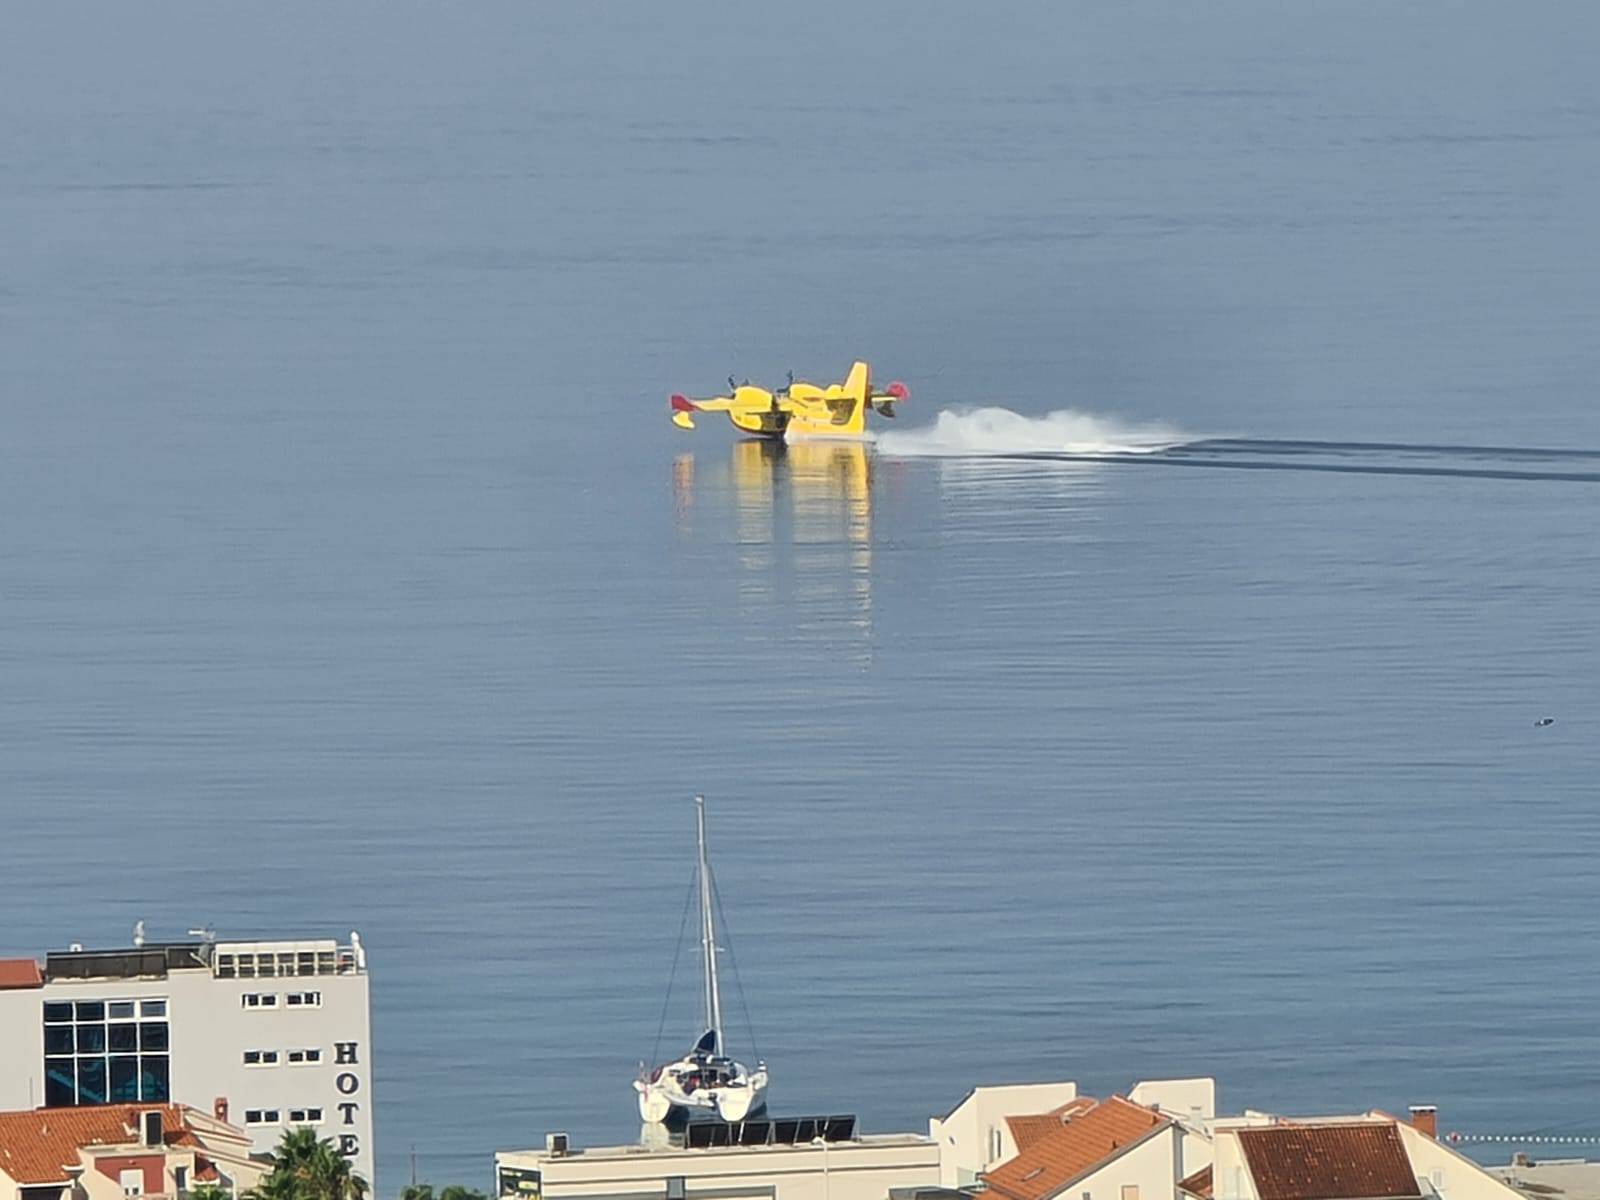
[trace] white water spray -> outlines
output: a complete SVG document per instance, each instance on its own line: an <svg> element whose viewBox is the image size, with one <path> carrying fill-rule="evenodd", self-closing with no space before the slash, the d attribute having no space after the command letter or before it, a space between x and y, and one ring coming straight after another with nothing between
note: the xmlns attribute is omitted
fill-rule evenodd
<svg viewBox="0 0 1600 1200"><path fill-rule="evenodd" d="M1040 453L1085 454L1139 454L1156 452L1196 441L1195 437L1165 424L1135 424L1073 410L1058 410L1039 417L1029 417L1001 407L985 407L968 410L943 410L930 428L878 432L874 443L881 454L906 457L951 457Z"/></svg>

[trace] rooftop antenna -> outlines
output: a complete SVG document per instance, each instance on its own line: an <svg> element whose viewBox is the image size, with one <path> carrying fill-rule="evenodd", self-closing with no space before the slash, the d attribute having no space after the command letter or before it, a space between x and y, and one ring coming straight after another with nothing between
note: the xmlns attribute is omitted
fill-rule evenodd
<svg viewBox="0 0 1600 1200"><path fill-rule="evenodd" d="M143 919L135 921L133 929L133 944L135 948L142 948L145 943L145 923Z"/></svg>
<svg viewBox="0 0 1600 1200"><path fill-rule="evenodd" d="M194 937L198 938L207 943L213 943L217 940L217 935L214 929L203 927L192 928L187 931L188 936Z"/></svg>

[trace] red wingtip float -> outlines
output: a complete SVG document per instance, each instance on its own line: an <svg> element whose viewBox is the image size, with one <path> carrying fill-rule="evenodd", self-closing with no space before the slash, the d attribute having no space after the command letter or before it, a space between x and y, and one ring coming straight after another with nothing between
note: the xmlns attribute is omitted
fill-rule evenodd
<svg viewBox="0 0 1600 1200"><path fill-rule="evenodd" d="M865 435L865 420L868 409L885 417L895 416L894 406L909 399L909 390L904 383L893 382L886 391L875 391L871 386L869 365L856 361L844 383L823 387L791 379L787 386L771 391L749 384L733 385L730 378L731 394L697 401L678 394L671 395L672 420L681 428L694 429L694 412L726 412L734 425L743 432L765 437L860 438Z"/></svg>
<svg viewBox="0 0 1600 1200"><path fill-rule="evenodd" d="M693 402L680 394L674 393L670 398L673 422L681 428L688 429L694 429L692 415L696 408Z"/></svg>

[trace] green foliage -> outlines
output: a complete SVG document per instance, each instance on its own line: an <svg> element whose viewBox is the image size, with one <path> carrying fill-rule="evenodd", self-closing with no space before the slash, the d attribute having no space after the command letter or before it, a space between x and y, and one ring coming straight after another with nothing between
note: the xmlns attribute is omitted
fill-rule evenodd
<svg viewBox="0 0 1600 1200"><path fill-rule="evenodd" d="M232 1200L231 1193L226 1189L215 1184L202 1183L188 1189L187 1194L189 1200Z"/></svg>
<svg viewBox="0 0 1600 1200"><path fill-rule="evenodd" d="M366 1200L369 1184L353 1171L349 1161L338 1153L331 1141L320 1139L313 1128L300 1127L286 1131L272 1157L273 1169L256 1188L247 1193L246 1200Z"/></svg>
<svg viewBox="0 0 1600 1200"><path fill-rule="evenodd" d="M437 1200L489 1200L483 1192L460 1185L449 1185L437 1194ZM417 1184L403 1188L400 1195L400 1200L436 1200L433 1185Z"/></svg>

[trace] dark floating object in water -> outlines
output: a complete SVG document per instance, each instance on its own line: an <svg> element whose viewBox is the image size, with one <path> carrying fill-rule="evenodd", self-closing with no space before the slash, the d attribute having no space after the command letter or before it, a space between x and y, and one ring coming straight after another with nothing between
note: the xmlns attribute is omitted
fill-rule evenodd
<svg viewBox="0 0 1600 1200"><path fill-rule="evenodd" d="M1535 727L1543 728L1553 724L1555 719L1552 717L1543 717L1534 722Z"/></svg>

